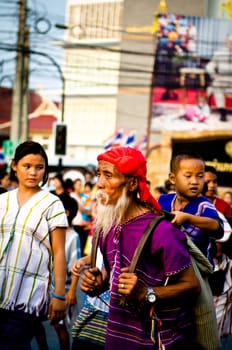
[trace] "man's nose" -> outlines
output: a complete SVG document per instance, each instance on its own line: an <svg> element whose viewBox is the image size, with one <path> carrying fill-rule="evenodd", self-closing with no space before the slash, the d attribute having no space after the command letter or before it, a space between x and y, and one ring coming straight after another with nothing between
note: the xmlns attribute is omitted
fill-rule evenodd
<svg viewBox="0 0 232 350"><path fill-rule="evenodd" d="M102 176L99 176L97 180L96 186L98 186L96 187L100 189L104 187L104 181Z"/></svg>

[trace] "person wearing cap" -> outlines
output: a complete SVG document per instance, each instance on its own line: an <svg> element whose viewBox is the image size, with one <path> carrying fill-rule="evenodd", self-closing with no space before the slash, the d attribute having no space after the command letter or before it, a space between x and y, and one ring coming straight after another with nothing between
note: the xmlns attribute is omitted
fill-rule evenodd
<svg viewBox="0 0 232 350"><path fill-rule="evenodd" d="M220 350L232 349L232 302L231 304L232 296L232 262L231 257L227 255L227 245L231 237L231 227L224 216L219 212L220 217L223 219L224 225L224 236L220 239L216 240L217 253L214 259L214 272L212 276L214 280L214 289L212 289L214 296L214 302L216 314L218 329L220 337L221 343ZM220 277L223 276L222 280Z"/></svg>
<svg viewBox="0 0 232 350"><path fill-rule="evenodd" d="M146 160L140 151L129 147L115 147L97 156L98 163L97 172L97 188L96 196L98 203L97 215L95 224L96 232L101 232L99 246L103 255L107 277L96 267L85 270L82 276L80 286L82 291L90 295L98 295L105 289L109 288L111 296L110 300L105 350L126 349L130 350L155 349L151 334L156 338L156 346L160 342L168 349L201 349L193 342L194 332L191 301L200 293L200 286L192 268L189 254L186 248L186 238L184 233L165 220L161 221L153 232L137 265L134 273L129 272L129 266L134 252L142 235L149 224L158 214L161 209L158 203L151 194L146 182ZM151 310L155 310L158 319L151 320ZM153 325L157 326L155 331Z"/></svg>

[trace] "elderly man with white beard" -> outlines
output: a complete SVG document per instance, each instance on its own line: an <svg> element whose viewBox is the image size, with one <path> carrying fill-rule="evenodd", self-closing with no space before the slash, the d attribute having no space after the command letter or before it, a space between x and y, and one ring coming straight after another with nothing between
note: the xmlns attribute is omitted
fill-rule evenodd
<svg viewBox="0 0 232 350"><path fill-rule="evenodd" d="M134 273L129 272L128 267L140 239L148 225L158 214L160 210L159 205L149 191L146 181L146 160L140 151L129 147L115 147L103 153L98 156L97 206L96 231L101 232L99 244L104 260L104 264L107 274L94 267L84 270L81 281L81 290L90 295L99 295L104 289L109 288L111 296L110 300L105 350L118 350L165 349L171 350L178 349L201 349L193 342L194 332L191 301L196 297L200 290L199 283L192 269L189 253L186 248L186 235L166 220L161 221L152 234L137 266ZM152 327L151 316L151 310L155 311L156 316L154 334L156 341L155 346L151 336ZM126 303L120 303L122 296L126 297Z"/></svg>

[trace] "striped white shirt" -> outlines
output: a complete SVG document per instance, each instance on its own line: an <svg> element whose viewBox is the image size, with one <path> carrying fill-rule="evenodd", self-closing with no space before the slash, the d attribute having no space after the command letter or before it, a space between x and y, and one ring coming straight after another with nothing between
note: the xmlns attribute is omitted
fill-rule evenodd
<svg viewBox="0 0 232 350"><path fill-rule="evenodd" d="M50 241L50 232L57 227L68 227L67 219L63 205L58 197L45 190L41 190L35 194L26 202L20 208L17 199L18 188L0 195L0 300L0 308L11 310L22 310L25 312L39 314L46 311L48 300L48 291L50 287L52 267L52 255Z"/></svg>

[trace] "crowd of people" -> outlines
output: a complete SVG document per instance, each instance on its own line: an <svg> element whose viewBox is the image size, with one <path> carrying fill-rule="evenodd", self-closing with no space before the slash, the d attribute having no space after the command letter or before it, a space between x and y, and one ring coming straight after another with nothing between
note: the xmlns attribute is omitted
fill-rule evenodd
<svg viewBox="0 0 232 350"><path fill-rule="evenodd" d="M1 224L0 247L0 350L29 350L33 338L37 341L39 348L45 350L49 348L44 330L44 321L49 320L57 334L61 350L92 349L122 349L213 350L226 350L232 348L232 279L231 219L232 215L231 192L226 191L224 199L218 196L217 173L214 168L206 166L202 157L194 152L183 151L174 153L170 162L170 172L163 186L151 187L152 182L147 179L146 159L139 150L129 147L115 147L98 155L96 174L87 173L84 181L80 178L64 181L62 174L56 174L52 179L53 188L45 187L49 177L47 156L42 146L37 142L27 141L17 146L11 166L11 173L3 172L0 178L0 218ZM201 286L192 264L191 256L187 246L187 237L210 264L212 272L209 278L220 343L212 344L211 349L205 349L199 342L195 332L193 307L201 292ZM137 248L145 230L164 211L173 214L168 218L163 218L153 230L133 270L134 252L138 255ZM77 287L86 295L83 305L77 310ZM214 286L219 286L219 277L223 284L220 290L215 291ZM12 186L11 179L17 179L17 185Z"/></svg>

